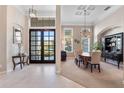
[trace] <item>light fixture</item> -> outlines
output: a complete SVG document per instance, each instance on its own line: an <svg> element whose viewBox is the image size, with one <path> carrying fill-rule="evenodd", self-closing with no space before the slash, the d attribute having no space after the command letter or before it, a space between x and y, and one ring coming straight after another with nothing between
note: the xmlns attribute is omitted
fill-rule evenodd
<svg viewBox="0 0 124 93"><path fill-rule="evenodd" d="M84 10L84 28L83 33L84 31L84 36L86 37L87 30L86 19L86 12L88 11Z"/></svg>
<svg viewBox="0 0 124 93"><path fill-rule="evenodd" d="M93 5L81 5L77 7L77 12L76 10L75 15L80 16L84 15L82 16L85 18L83 20L84 24L83 25L83 30L82 28L80 34L81 32L81 36L88 37L90 37L92 33L91 34L91 29L87 27L87 19L86 21L87 18L86 17L91 15L92 11L94 11L96 7Z"/></svg>
<svg viewBox="0 0 124 93"><path fill-rule="evenodd" d="M36 17L37 13L37 10L35 10L33 4L31 8L29 8L29 16L32 17Z"/></svg>
<svg viewBox="0 0 124 93"><path fill-rule="evenodd" d="M82 36L86 37L90 35L90 32L88 28L87 27L86 19L87 11L88 10L84 10L84 19L83 30L81 32Z"/></svg>

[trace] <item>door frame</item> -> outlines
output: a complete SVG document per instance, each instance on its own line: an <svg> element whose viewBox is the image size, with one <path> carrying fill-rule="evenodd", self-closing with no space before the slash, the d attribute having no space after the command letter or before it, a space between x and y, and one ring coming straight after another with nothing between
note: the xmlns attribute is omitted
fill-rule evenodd
<svg viewBox="0 0 124 93"><path fill-rule="evenodd" d="M30 63L55 63L56 60L56 31L55 31L55 28L47 28L45 29L45 28L29 28L29 61ZM44 57L44 47L43 46L44 46L44 39L43 39L43 33L45 31L47 30L47 31L49 31L51 30L54 31L54 60L51 61L50 60L45 60L43 58ZM31 32L33 29L34 31L41 31L42 33L41 33L42 37L41 37L41 47L43 48L41 49L41 55L43 54L43 56L41 56L41 60L34 60L35 61L31 60ZM43 31L43 32L42 31ZM36 62L37 61L37 62Z"/></svg>

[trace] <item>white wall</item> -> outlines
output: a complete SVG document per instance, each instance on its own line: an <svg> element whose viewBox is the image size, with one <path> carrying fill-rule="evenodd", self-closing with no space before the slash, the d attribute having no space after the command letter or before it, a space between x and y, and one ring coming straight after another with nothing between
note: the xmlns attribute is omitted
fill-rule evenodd
<svg viewBox="0 0 124 93"><path fill-rule="evenodd" d="M23 28L22 32L23 36L23 42L24 48L27 52L28 50L28 46L27 42L28 38L27 35L28 37L28 25L27 25L28 23L27 18L17 9L13 6L4 6L0 5L0 22L1 20L0 25L0 72L4 72L12 70L13 66L12 61L12 56L17 54L18 52L18 48L16 44L13 44L13 27L17 24L22 26Z"/></svg>
<svg viewBox="0 0 124 93"><path fill-rule="evenodd" d="M23 38L22 36L23 40L23 45L26 46L25 44L25 40L26 36L25 33L27 29L25 28L27 27L26 22L26 18L23 14L22 12L21 12L13 6L7 6L7 71L13 70L12 69L13 66L12 61L12 56L17 54L18 52L18 48L17 44L13 44L13 27L18 26L16 25L21 25L23 28L22 33L23 35L22 34Z"/></svg>
<svg viewBox="0 0 124 93"><path fill-rule="evenodd" d="M121 26L121 28L120 29L116 29L112 31L109 33L106 34L113 34L121 32L124 32L124 6L123 6L120 8L115 12L111 14L111 15L97 23L95 26L94 31L94 40L96 43L97 39L97 35L104 29L111 26Z"/></svg>

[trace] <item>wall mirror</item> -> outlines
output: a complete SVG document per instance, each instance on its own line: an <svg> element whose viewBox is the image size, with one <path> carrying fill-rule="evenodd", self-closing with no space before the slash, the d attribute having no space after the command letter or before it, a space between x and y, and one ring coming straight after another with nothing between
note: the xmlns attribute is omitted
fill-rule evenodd
<svg viewBox="0 0 124 93"><path fill-rule="evenodd" d="M21 33L22 29L20 25L20 27L15 27L17 26L13 27L13 43L16 44L21 44L22 42L22 31Z"/></svg>

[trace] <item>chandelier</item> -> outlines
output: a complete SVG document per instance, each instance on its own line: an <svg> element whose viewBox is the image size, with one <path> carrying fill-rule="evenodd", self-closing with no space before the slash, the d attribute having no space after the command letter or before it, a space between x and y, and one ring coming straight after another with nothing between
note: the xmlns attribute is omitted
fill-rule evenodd
<svg viewBox="0 0 124 93"><path fill-rule="evenodd" d="M83 29L81 31L81 35L85 37L86 37L90 36L91 32L90 34L90 30L89 28L88 30L86 17L88 14L87 10L82 11L84 12L83 16L84 14L84 18L83 21L84 19Z"/></svg>
<svg viewBox="0 0 124 93"><path fill-rule="evenodd" d="M83 34L86 38L87 34L87 30L86 17L86 12L88 11L84 10L84 25Z"/></svg>
<svg viewBox="0 0 124 93"><path fill-rule="evenodd" d="M29 8L29 17L36 17L37 15L37 10L35 10L33 4L31 8Z"/></svg>

